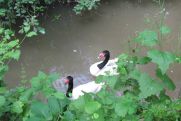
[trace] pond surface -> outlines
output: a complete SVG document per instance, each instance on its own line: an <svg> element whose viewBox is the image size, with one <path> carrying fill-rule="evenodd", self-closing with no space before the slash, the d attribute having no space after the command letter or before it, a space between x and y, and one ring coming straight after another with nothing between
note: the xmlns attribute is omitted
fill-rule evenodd
<svg viewBox="0 0 181 121"><path fill-rule="evenodd" d="M84 81L79 83L85 83L88 81L92 80L89 70L90 65L98 61L97 58L99 52L106 49L110 50L112 58L116 57L119 53L127 52L128 48L128 40L134 36L136 32L144 30L145 27L151 27L145 23L146 18L149 18L153 20L158 20L160 11L159 6L157 6L153 3L149 2L145 2L138 0L110 0L112 1L103 2L100 7L96 10L89 12L85 13L80 16L76 16L74 12L71 11L69 5L63 7L61 6L57 6L48 11L45 16L41 18L42 25L46 30L46 34L31 38L26 40L21 48L22 54L18 62L14 61L10 63L10 70L6 76L7 83L9 87L14 87L19 84L22 77L20 75L24 75L26 79L28 79L36 75L39 70L49 73L55 71L61 74L62 76L73 75L80 78L84 78ZM163 50L169 50L173 51L177 48L178 42L178 38L179 30L181 26L181 0L173 0L167 2L166 7L167 14L165 20L166 24L171 27L172 31L172 36L170 36L163 42ZM173 71L168 74L172 77L177 87L176 92L170 92L168 93L174 97L177 97L181 86L181 65L173 65L169 71ZM151 73L154 68L149 65L143 68ZM55 17L61 15L60 19L56 21ZM181 48L177 49L181 52ZM151 0L144 0L149 1Z"/></svg>

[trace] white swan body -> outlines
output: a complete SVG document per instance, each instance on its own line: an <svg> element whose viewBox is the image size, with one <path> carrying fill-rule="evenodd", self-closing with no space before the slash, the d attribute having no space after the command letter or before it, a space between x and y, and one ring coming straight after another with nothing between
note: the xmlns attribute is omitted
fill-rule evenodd
<svg viewBox="0 0 181 121"><path fill-rule="evenodd" d="M118 61L118 58L114 58L116 59L109 60L107 64L101 69L100 69L96 66L103 61L97 62L94 64L90 66L90 71L91 75L95 76L104 75L108 75L106 74L113 75L118 75L119 73L117 71L117 66L116 62Z"/></svg>
<svg viewBox="0 0 181 121"><path fill-rule="evenodd" d="M80 85L75 88L73 88L72 95L71 99L74 100L78 99L80 96L84 95L84 92L89 93L95 93L99 92L104 84L102 83L98 83L100 84L95 83L95 81L92 81L85 84L81 85Z"/></svg>

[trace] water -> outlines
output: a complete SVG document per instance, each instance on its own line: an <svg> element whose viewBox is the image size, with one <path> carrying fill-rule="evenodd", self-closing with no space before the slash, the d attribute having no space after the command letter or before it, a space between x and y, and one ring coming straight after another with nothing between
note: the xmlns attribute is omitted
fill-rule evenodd
<svg viewBox="0 0 181 121"><path fill-rule="evenodd" d="M28 79L36 75L39 70L49 73L55 71L59 73L63 76L72 75L79 76L80 74L85 81L86 77L88 81L93 80L89 73L89 69L90 65L98 61L97 58L99 52L105 49L111 50L111 56L113 59L117 55L124 52L128 51L128 46L127 41L136 34L134 33L142 30L146 27L151 27L147 24L145 24L145 18L150 18L154 20L159 19L158 14L160 10L158 6L153 3L147 1L145 2L141 1L125 0L113 0L103 2L100 7L96 10L89 12L85 13L81 16L77 16L70 9L69 5L63 7L61 6L56 6L47 12L47 14L43 17L41 19L42 26L46 28L46 35L42 35L28 39L24 42L21 48L22 53L19 62L14 61L10 63L10 69L6 77L6 82L9 87L14 87L19 84L21 79L20 75L23 73L26 77ZM180 14L181 10L181 0L173 0L167 2L166 7L167 14L165 21L172 29L172 36L169 36L163 43L163 48L166 50L175 50L177 44L179 28L181 25L181 18ZM177 98L179 90L181 86L181 73L181 65L173 65L169 71L173 70L173 73L170 72L169 74L172 78L176 84L177 88L175 92L169 92L169 94ZM154 68L149 65L143 68L151 73ZM61 15L60 20L54 20L54 16ZM24 73L21 71L24 70Z"/></svg>

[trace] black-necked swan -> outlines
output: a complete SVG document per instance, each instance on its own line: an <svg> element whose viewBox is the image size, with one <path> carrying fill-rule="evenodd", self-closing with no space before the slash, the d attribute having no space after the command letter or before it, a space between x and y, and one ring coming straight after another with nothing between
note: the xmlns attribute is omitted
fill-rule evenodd
<svg viewBox="0 0 181 121"><path fill-rule="evenodd" d="M110 60L110 52L107 50L105 50L100 53L98 58L102 60L103 61L97 62L94 64L90 66L90 71L91 75L96 76L102 75L106 75L108 73L110 75L118 75L117 70L117 66L116 62L118 61L118 58L117 58Z"/></svg>
<svg viewBox="0 0 181 121"><path fill-rule="evenodd" d="M95 83L95 81L92 81L85 84L80 85L74 88L72 87L74 87L73 84L73 78L72 76L68 76L64 79L64 83L67 84L68 84L68 88L66 92L66 96L73 100L77 99L81 96L84 95L84 92L89 93L96 93L100 91L104 83L100 83L100 84Z"/></svg>

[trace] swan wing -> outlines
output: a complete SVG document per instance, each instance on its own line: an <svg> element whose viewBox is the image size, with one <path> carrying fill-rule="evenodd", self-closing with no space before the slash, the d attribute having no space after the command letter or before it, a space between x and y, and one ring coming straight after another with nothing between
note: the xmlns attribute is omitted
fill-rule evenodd
<svg viewBox="0 0 181 121"><path fill-rule="evenodd" d="M109 60L105 67L98 72L97 75L108 75L106 74L111 75L118 75L119 73L117 71L117 67L118 67L116 63L115 62L119 61L116 59L112 59L114 60Z"/></svg>
<svg viewBox="0 0 181 121"><path fill-rule="evenodd" d="M96 82L94 81L87 83L83 85L81 86L83 86L82 91L88 93L97 93L99 90L100 92L100 90L102 87L103 83L97 84L98 83L94 83Z"/></svg>
<svg viewBox="0 0 181 121"><path fill-rule="evenodd" d="M96 76L97 76L97 75L100 70L97 66L97 64L101 63L99 62L96 63L90 66L90 71L91 75Z"/></svg>

